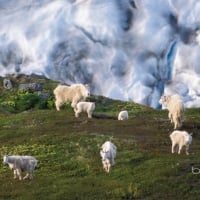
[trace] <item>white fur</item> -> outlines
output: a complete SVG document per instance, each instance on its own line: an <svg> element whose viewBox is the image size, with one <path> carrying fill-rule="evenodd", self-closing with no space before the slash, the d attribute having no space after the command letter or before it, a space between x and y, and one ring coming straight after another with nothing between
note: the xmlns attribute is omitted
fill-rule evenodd
<svg viewBox="0 0 200 200"><path fill-rule="evenodd" d="M124 110L124 111L119 112L118 116L118 120L128 120L128 111Z"/></svg>
<svg viewBox="0 0 200 200"><path fill-rule="evenodd" d="M173 122L174 124L174 129L180 128L184 119L184 105L182 100L179 95L164 95L160 97L159 103L167 107L168 111L169 111L168 116L172 124Z"/></svg>
<svg viewBox="0 0 200 200"><path fill-rule="evenodd" d="M80 101L84 101L89 95L89 87L88 85L78 84L74 84L70 86L63 85L59 85L55 88L53 92L55 96L55 104L57 111L59 111L61 106L65 103L70 102L72 107L75 108L77 103Z"/></svg>
<svg viewBox="0 0 200 200"><path fill-rule="evenodd" d="M174 131L170 134L170 138L172 143L172 153L176 152L176 148L178 145L178 154L180 154L183 147L185 146L186 150L186 154L189 155L189 146L192 142L192 133L190 134L187 133L189 132L176 130Z"/></svg>
<svg viewBox="0 0 200 200"><path fill-rule="evenodd" d="M101 147L100 153L102 160L103 169L108 173L110 172L111 166L115 164L115 161L114 160L116 156L117 151L117 147L111 142L110 141L106 141Z"/></svg>
<svg viewBox="0 0 200 200"><path fill-rule="evenodd" d="M10 169L14 171L14 179L16 179L18 175L19 180L22 180L22 176L22 172L27 172L26 176L23 179L28 179L26 178L32 179L33 177L33 173L38 161L32 156L20 156L16 155L12 156L5 155L4 157L3 155L3 162L4 164L8 164Z"/></svg>
<svg viewBox="0 0 200 200"><path fill-rule="evenodd" d="M79 117L79 114L82 112L87 112L88 116L88 118L92 118L92 114L95 108L95 103L93 102L79 102L74 109L75 115L75 117Z"/></svg>

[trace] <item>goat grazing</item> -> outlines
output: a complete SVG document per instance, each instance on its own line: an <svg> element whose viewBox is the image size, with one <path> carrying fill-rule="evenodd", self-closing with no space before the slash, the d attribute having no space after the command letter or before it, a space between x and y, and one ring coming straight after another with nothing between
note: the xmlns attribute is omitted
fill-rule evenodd
<svg viewBox="0 0 200 200"><path fill-rule="evenodd" d="M189 156L189 146L192 142L192 133L189 134L188 132L184 131L174 130L176 131L174 131L170 134L170 138L172 143L172 153L176 152L176 148L178 145L178 154L180 154L183 147L185 146L187 156L188 154Z"/></svg>
<svg viewBox="0 0 200 200"><path fill-rule="evenodd" d="M108 173L110 172L111 166L115 164L115 161L114 160L116 156L117 148L112 142L108 141L106 141L101 147L100 153L102 160L103 169Z"/></svg>
<svg viewBox="0 0 200 200"><path fill-rule="evenodd" d="M8 164L10 169L14 171L14 179L19 178L19 180L22 180L22 172L27 172L26 176L23 179L23 180L28 178L31 179L33 178L33 173L38 161L32 156L20 156L16 155L12 156L5 155L4 157L3 155L3 162L4 164Z"/></svg>

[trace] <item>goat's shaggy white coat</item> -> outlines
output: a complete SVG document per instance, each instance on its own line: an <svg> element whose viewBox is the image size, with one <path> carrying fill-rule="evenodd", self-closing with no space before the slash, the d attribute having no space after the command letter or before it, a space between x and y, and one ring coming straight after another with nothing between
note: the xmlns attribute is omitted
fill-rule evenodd
<svg viewBox="0 0 200 200"><path fill-rule="evenodd" d="M8 164L10 169L14 171L14 179L19 178L19 180L22 180L22 176L22 172L27 172L26 176L23 179L28 179L26 178L32 179L33 177L33 173L38 161L32 156L20 156L16 155L12 156L5 155L4 157L3 155L3 162L4 164Z"/></svg>
<svg viewBox="0 0 200 200"><path fill-rule="evenodd" d="M111 142L109 141L107 141L101 146L100 155L102 159L102 161L103 169L108 173L109 173L111 169L111 166L115 164L115 160L114 160L116 156L117 151L117 147Z"/></svg>
<svg viewBox="0 0 200 200"><path fill-rule="evenodd" d="M160 97L159 103L167 107L168 111L168 118L170 119L171 123L174 123L174 129L180 128L184 119L184 105L182 100L180 96L176 94L177 95L164 95Z"/></svg>
<svg viewBox="0 0 200 200"><path fill-rule="evenodd" d="M124 110L124 111L119 112L118 116L118 120L128 120L128 111Z"/></svg>
<svg viewBox="0 0 200 200"><path fill-rule="evenodd" d="M79 102L74 109L75 115L75 117L79 117L79 114L82 112L86 112L88 114L88 118L92 118L93 111L95 110L95 103L93 102Z"/></svg>
<svg viewBox="0 0 200 200"><path fill-rule="evenodd" d="M186 150L186 154L189 155L189 147L192 142L192 133L189 134L189 133L185 131L176 130L174 131L170 134L170 138L172 143L172 150L171 148L172 153L176 152L176 148L178 148L178 154L180 154L182 149L183 149L184 146Z"/></svg>
<svg viewBox="0 0 200 200"><path fill-rule="evenodd" d="M57 111L59 111L61 106L65 103L70 102L71 102L72 109L73 108L75 108L77 103L81 101L83 101L90 95L89 91L89 87L88 85L78 84L74 84L70 86L63 85L59 85L55 88L53 92L55 96L55 104Z"/></svg>

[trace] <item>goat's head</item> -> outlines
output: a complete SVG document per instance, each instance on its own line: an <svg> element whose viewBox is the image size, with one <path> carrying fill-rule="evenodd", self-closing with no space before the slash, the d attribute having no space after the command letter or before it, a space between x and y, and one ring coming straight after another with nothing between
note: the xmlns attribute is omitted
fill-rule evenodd
<svg viewBox="0 0 200 200"><path fill-rule="evenodd" d="M102 158L102 160L106 160L109 156L109 151L104 150L106 149L101 149L100 152L100 154Z"/></svg>
<svg viewBox="0 0 200 200"><path fill-rule="evenodd" d="M9 156L5 155L3 157L3 162L5 165L8 161L8 157Z"/></svg>

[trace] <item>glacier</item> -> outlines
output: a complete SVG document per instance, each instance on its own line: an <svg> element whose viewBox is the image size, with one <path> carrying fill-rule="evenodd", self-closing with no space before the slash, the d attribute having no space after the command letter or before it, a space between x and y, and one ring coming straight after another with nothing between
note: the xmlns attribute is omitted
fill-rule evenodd
<svg viewBox="0 0 200 200"><path fill-rule="evenodd" d="M125 101L131 101L160 109L159 100L161 95L177 93L181 95L186 107L200 107L200 4L200 0L85 0L21 0L17 1L11 0L0 0L0 77L9 74L39 74L66 84L81 83L86 83L90 85L91 93Z"/></svg>

